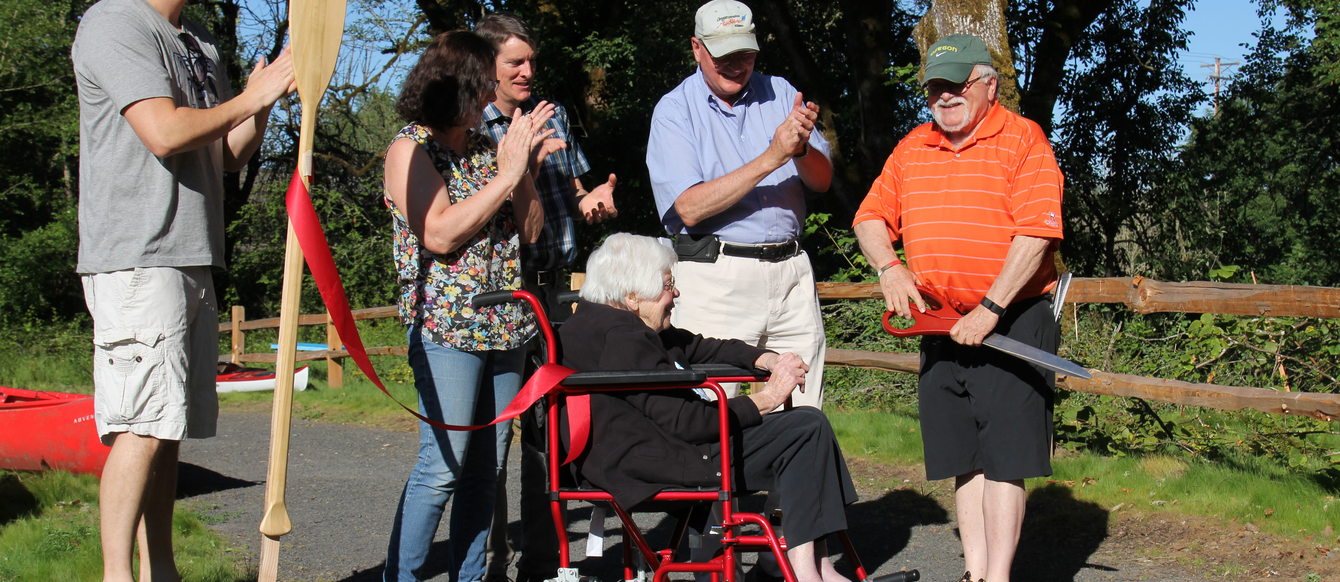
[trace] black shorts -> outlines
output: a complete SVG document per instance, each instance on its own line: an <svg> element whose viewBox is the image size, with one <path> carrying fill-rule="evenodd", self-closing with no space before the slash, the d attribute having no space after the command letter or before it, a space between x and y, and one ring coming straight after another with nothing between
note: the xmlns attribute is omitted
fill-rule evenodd
<svg viewBox="0 0 1340 582"><path fill-rule="evenodd" d="M1053 437L1053 409L1055 374L986 346L968 347L956 343L946 336L927 336L922 339L919 404L927 479L936 480L982 471L987 478L998 482L1051 475L1050 457ZM1049 295L1011 305L994 331L1055 354L1059 342L1059 327L1054 318Z"/></svg>

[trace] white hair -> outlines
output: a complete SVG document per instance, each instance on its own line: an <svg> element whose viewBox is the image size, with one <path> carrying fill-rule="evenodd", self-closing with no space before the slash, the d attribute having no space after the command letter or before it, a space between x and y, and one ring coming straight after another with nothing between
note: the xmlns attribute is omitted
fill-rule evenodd
<svg viewBox="0 0 1340 582"><path fill-rule="evenodd" d="M653 299L660 296L664 287L663 274L671 270L677 258L674 252L654 238L626 233L614 233L588 257L585 280L580 290L580 297L585 300L608 305L622 306L623 302L630 294L640 299Z"/></svg>
<svg viewBox="0 0 1340 582"><path fill-rule="evenodd" d="M974 66L973 75L981 77L982 82L993 80L998 82L999 74L992 64L978 64ZM996 93L998 93L999 87L997 82L996 92L994 92L992 96L993 98L997 97Z"/></svg>

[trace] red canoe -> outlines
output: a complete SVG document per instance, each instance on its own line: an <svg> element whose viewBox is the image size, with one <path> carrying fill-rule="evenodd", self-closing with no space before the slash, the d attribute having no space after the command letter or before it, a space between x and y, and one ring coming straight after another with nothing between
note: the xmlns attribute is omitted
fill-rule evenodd
<svg viewBox="0 0 1340 582"><path fill-rule="evenodd" d="M0 455L0 468L20 470L56 469L100 475L110 449L99 441L95 425L93 397L89 395L31 391L0 386Z"/></svg>
<svg viewBox="0 0 1340 582"><path fill-rule="evenodd" d="M219 362L216 380L216 389L217 393L234 392L267 391L275 389L276 381L276 372L272 370L246 367L226 362ZM308 366L303 366L294 372L293 389L297 391L306 390L308 381Z"/></svg>

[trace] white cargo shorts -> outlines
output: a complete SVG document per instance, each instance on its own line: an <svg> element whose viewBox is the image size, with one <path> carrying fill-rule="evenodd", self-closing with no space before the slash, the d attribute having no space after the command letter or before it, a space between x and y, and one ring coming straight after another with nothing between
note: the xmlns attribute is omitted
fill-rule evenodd
<svg viewBox="0 0 1340 582"><path fill-rule="evenodd" d="M218 403L215 384L218 348L218 312L210 267L150 267L82 275L86 304L93 318L95 417L100 439L109 446L117 433L127 432L167 440L212 437L217 429Z"/></svg>

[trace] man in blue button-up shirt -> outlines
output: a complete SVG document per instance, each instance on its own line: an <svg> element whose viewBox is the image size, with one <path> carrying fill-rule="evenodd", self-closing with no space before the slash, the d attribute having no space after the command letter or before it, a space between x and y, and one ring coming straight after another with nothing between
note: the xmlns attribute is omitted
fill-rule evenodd
<svg viewBox="0 0 1340 582"><path fill-rule="evenodd" d="M750 8L735 0L713 0L698 8L691 47L699 69L661 99L654 111L646 158L659 214L667 233L675 237L680 260L673 273L681 294L673 313L673 325L711 337L736 338L770 350L798 353L810 366L804 389L793 394L793 403L818 407L822 401L822 374L825 342L811 264L797 242L805 217L805 191L828 191L833 173L828 143L815 127L819 109L784 79L753 71L758 50Z"/></svg>

